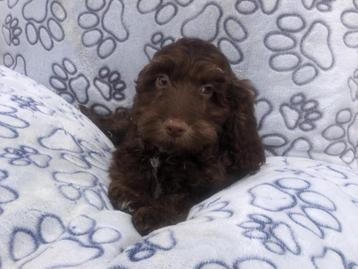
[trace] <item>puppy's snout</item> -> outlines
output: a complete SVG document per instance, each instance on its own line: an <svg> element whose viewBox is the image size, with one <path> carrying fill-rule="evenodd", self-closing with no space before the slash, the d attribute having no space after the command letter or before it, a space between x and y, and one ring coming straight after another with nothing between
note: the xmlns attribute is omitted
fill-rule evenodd
<svg viewBox="0 0 358 269"><path fill-rule="evenodd" d="M165 129L168 135L172 137L177 138L183 136L188 130L189 126L183 121L179 119L169 119L165 121L164 126Z"/></svg>

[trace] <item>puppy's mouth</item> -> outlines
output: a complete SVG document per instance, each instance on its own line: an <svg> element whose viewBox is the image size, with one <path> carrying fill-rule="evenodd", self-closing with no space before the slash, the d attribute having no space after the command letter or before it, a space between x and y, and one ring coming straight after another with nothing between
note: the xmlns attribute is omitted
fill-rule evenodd
<svg viewBox="0 0 358 269"><path fill-rule="evenodd" d="M204 147L201 145L196 145L186 139L182 138L176 138L167 136L166 138L159 141L155 141L153 144L160 150L158 151L171 154L194 153L199 151Z"/></svg>
<svg viewBox="0 0 358 269"><path fill-rule="evenodd" d="M207 147L217 142L217 130L207 122L203 121L198 121L194 124L187 124L186 122L176 119L158 120L149 120L140 122L138 129L141 137L145 142L154 146L161 152L173 154L194 154L203 150Z"/></svg>

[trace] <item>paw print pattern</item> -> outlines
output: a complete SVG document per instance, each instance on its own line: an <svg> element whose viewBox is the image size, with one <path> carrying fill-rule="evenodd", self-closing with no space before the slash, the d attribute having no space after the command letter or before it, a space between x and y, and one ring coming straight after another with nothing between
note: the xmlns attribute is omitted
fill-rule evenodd
<svg viewBox="0 0 358 269"><path fill-rule="evenodd" d="M228 201L223 201L221 197L220 197L212 201L206 202L205 202L194 207L191 211L188 219L194 220L195 219L199 219L203 217L204 217L206 221L212 221L219 218L230 218L233 216L234 212L230 209L229 208L230 202Z"/></svg>
<svg viewBox="0 0 358 269"><path fill-rule="evenodd" d="M35 228L27 227L15 227L12 232L9 239L9 251L11 259L21 264L21 268L37 268L44 267L49 268L72 267L81 267L90 261L103 256L104 252L104 247L109 244L116 248L121 241L122 237L120 232L113 228L100 226L96 221L90 217L85 215L81 215L73 219L66 225L62 219L55 214L45 213L37 218ZM79 254L67 256L65 260L57 253L66 253L68 251Z"/></svg>
<svg viewBox="0 0 358 269"><path fill-rule="evenodd" d="M19 38L22 33L22 29L19 26L19 22L18 18L14 17L10 14L8 14L5 18L5 20L2 26L2 33L6 43L10 46L12 45L17 46L21 43Z"/></svg>
<svg viewBox="0 0 358 269"><path fill-rule="evenodd" d="M353 9L349 9L344 11L341 15L341 21L346 28L347 28L347 32L344 34L343 39L344 42L347 47L357 49L358 47L358 24L357 20L358 16L358 3L357 1L353 1L354 7Z"/></svg>
<svg viewBox="0 0 358 269"><path fill-rule="evenodd" d="M60 152L62 159L67 161L73 165L81 169L90 169L94 167L98 168L106 172L110 156L110 154L107 149L103 149L96 145L82 139L77 138L63 128L58 128L51 131L47 136L39 137L37 142L44 148Z"/></svg>
<svg viewBox="0 0 358 269"><path fill-rule="evenodd" d="M268 251L281 255L285 255L288 251L295 255L300 255L301 249L298 243L295 235L291 227L287 224L283 222L278 222L274 221L266 215L262 214L251 214L247 217L250 219L237 225L244 230L243 233L244 236L250 239L254 239L259 240Z"/></svg>
<svg viewBox="0 0 358 269"><path fill-rule="evenodd" d="M170 44L174 42L175 40L172 36L164 37L164 34L161 32L157 32L153 34L151 38L151 42L146 44L144 47L144 51L148 59L148 60L152 59L153 55L158 51L165 46Z"/></svg>
<svg viewBox="0 0 358 269"><path fill-rule="evenodd" d="M109 57L115 50L117 46L117 42L125 42L129 37L129 31L124 21L124 5L122 0L111 0L107 1L103 0L94 1L86 0L85 4L86 6L86 11L79 14L78 19L78 24L84 31L82 35L82 44L86 47L97 47L97 55L102 59ZM112 23L115 17L116 23Z"/></svg>
<svg viewBox="0 0 358 269"><path fill-rule="evenodd" d="M40 42L44 49L48 51L52 50L54 46L54 41L59 42L63 41L65 37L64 29L61 24L65 21L67 17L67 13L60 1L54 0L47 0L45 5L42 0L30 0L24 4L22 10L22 14L26 22L25 31L28 42L32 45L34 45Z"/></svg>
<svg viewBox="0 0 358 269"><path fill-rule="evenodd" d="M355 130L358 123L358 113L354 114L350 109L343 109L336 113L335 123L327 127L322 133L322 135L329 143L324 152L329 155L333 156L337 156L343 161L348 164L351 164L357 157L357 151L358 139L355 134Z"/></svg>
<svg viewBox="0 0 358 269"><path fill-rule="evenodd" d="M185 0L165 1L161 0L157 1L138 0L137 5L137 9L140 14L142 14L155 13L154 18L155 22L159 25L164 25L168 23L173 19L174 19L177 14L180 7L185 7L191 4L194 0Z"/></svg>
<svg viewBox="0 0 358 269"><path fill-rule="evenodd" d="M101 95L106 101L113 100L111 99L118 101L124 100L125 98L124 90L126 89L126 83L121 79L121 75L120 73L116 71L111 71L106 65L99 70L98 75L99 76L95 77L93 82L95 87Z"/></svg>
<svg viewBox="0 0 358 269"><path fill-rule="evenodd" d="M17 116L17 109L13 107L5 105L0 104L0 138L9 138L13 139L18 137L19 136L18 129L23 129L29 127L30 125L28 122L22 119Z"/></svg>
<svg viewBox="0 0 358 269"><path fill-rule="evenodd" d="M337 0L302 0L302 3L305 8L309 10L311 10L315 8L319 11L324 12L328 12L332 10L333 6L333 3Z"/></svg>
<svg viewBox="0 0 358 269"><path fill-rule="evenodd" d="M347 183L344 185L345 191L345 192L349 194L352 198L352 202L358 207L358 184L354 183Z"/></svg>
<svg viewBox="0 0 358 269"><path fill-rule="evenodd" d="M244 26L237 17L227 16L222 21L223 13L222 7L216 3L213 2L205 4L204 7L191 17L184 21L181 27L181 34L185 37L196 37L208 41L216 43L217 45L226 56L231 64L237 64L243 61L243 54L237 43L241 42L247 39L248 35L248 32ZM224 30L223 34L219 34L219 30L221 23ZM206 29L206 31L197 31L201 28Z"/></svg>
<svg viewBox="0 0 358 269"><path fill-rule="evenodd" d="M12 8L16 6L19 1L20 0L7 0L7 3L8 8L12 9ZM6 0L0 0L0 2L3 1L5 2Z"/></svg>
<svg viewBox="0 0 358 269"><path fill-rule="evenodd" d="M358 69L356 69L353 74L353 75L349 77L347 83L350 93L352 101L354 102L358 101Z"/></svg>
<svg viewBox="0 0 358 269"><path fill-rule="evenodd" d="M324 269L329 267L339 269L354 269L358 268L358 264L351 262L346 258L345 254L338 250L333 248L327 247L325 247L320 255L311 257L311 261L315 268L318 269Z"/></svg>
<svg viewBox="0 0 358 269"><path fill-rule="evenodd" d="M23 55L19 54L14 55L14 56L9 53L5 53L3 56L3 64L7 67L16 71L22 74L27 75L26 61Z"/></svg>
<svg viewBox="0 0 358 269"><path fill-rule="evenodd" d="M259 94L256 89L253 89L254 93L255 101L255 116L257 120L257 128L259 131L262 130L262 129L267 118L273 111L273 106L272 102L268 99L264 97L259 96Z"/></svg>
<svg viewBox="0 0 358 269"><path fill-rule="evenodd" d="M127 253L128 257L131 262L139 262L151 258L155 255L160 253L160 252L173 250L177 244L177 240L176 239L173 231L169 230L165 230L161 232L156 232L151 234L144 239L143 242L136 243L134 246L125 251Z"/></svg>
<svg viewBox="0 0 358 269"><path fill-rule="evenodd" d="M90 87L90 83L88 79L84 74L80 73L74 63L68 58L64 58L61 64L55 62L52 66L53 75L50 77L49 84L54 88L57 93L70 103L79 102L77 103L83 104L87 103L89 99L88 92Z"/></svg>
<svg viewBox="0 0 358 269"><path fill-rule="evenodd" d="M214 259L216 260L209 260L201 262L193 268L196 269L247 269L251 268L270 269L277 269L278 267L271 261L265 257L266 258L264 258L252 256L250 257L245 257L237 259L232 265L227 264L225 261Z"/></svg>
<svg viewBox="0 0 358 269"><path fill-rule="evenodd" d="M19 195L16 190L4 184L4 181L9 178L9 175L7 171L0 169L0 216L2 215L5 209L4 209L6 205L18 199L19 197Z"/></svg>
<svg viewBox="0 0 358 269"><path fill-rule="evenodd" d="M335 183L342 187L347 194L352 198L352 202L354 203L358 202L358 187L357 189L358 184L347 182L350 178L356 178L357 174L347 166L336 167L323 163L319 163L309 165L300 169L296 168L289 168L287 163L287 167L283 167L275 170L275 172L283 173L285 174L289 173L301 177L309 178L313 181L320 179L327 181L332 181L332 179L335 179Z"/></svg>
<svg viewBox="0 0 358 269"><path fill-rule="evenodd" d="M266 134L262 136L262 141L265 147L266 151L275 156L288 156L292 152L294 152L294 156L298 156L312 159L313 143L307 139L303 137L299 137L290 142L288 138L281 134L272 133L270 134Z"/></svg>
<svg viewBox="0 0 358 269"><path fill-rule="evenodd" d="M43 103L35 100L31 97L22 96L16 95L12 95L10 99L12 101L17 104L20 109L23 109L28 110L34 112L39 112L46 115L53 115L55 112L55 110L49 108Z"/></svg>
<svg viewBox="0 0 358 269"><path fill-rule="evenodd" d="M318 101L311 99L308 100L306 96L302 93L299 93L292 96L289 103L285 103L281 104L280 109L280 113L284 120L285 124L288 129L293 130L297 128L305 132L315 130L316 126L315 122L322 118L322 113L318 109Z"/></svg>
<svg viewBox="0 0 358 269"><path fill-rule="evenodd" d="M331 44L331 31L328 25L322 21L314 21L311 25L307 26L307 24L303 17L297 14L292 14L286 13L279 16L276 23L280 31L272 31L267 34L264 39L264 46L273 53L269 60L269 67L277 72L290 72L294 83L299 86L307 84L316 79L320 72L329 70L334 66L335 60ZM299 48L300 54L295 52Z"/></svg>
<svg viewBox="0 0 358 269"><path fill-rule="evenodd" d="M261 9L263 13L268 15L272 14L278 10L280 3L281 0L274 0L270 1L260 0L237 0L235 6L236 10L241 14L246 15L255 13L259 8Z"/></svg>
<svg viewBox="0 0 358 269"><path fill-rule="evenodd" d="M285 212L293 222L307 230L320 238L325 238L328 229L337 232L341 232L341 224L335 216L336 206L328 197L311 189L311 184L306 180L294 177L278 179L272 183L268 183L260 184L248 190L251 197L251 204L254 206L270 212Z"/></svg>
<svg viewBox="0 0 358 269"><path fill-rule="evenodd" d="M292 96L289 103L283 103L280 107L280 113L286 126L292 126L287 129L294 129L298 128L304 131L309 131L316 128L315 121L319 120L322 116L321 112L318 111L318 102L314 100L307 100L306 96L302 93L299 93ZM275 156L284 156L289 155L292 151L297 156L312 158L312 153L313 147L312 142L306 138L301 136L293 139L288 138L285 134L273 133L267 133L260 136L265 147L266 152ZM267 121L268 116L273 113L273 105L267 98L257 98L255 111L258 124L258 131L262 130Z"/></svg>
<svg viewBox="0 0 358 269"><path fill-rule="evenodd" d="M89 205L93 207L98 210L101 210L111 208L108 204L107 194L107 190L97 177L89 172L78 171L73 173L60 172L56 172L53 174L53 178L56 183L58 189L62 196L67 199L71 201L75 202L83 200Z"/></svg>
<svg viewBox="0 0 358 269"><path fill-rule="evenodd" d="M34 165L38 167L39 168L45 168L49 167L49 164L52 158L48 155L40 153L38 150L29 146L21 145L19 145L18 148L7 147L4 149L4 153L0 153L0 158L8 159L8 163L14 166L25 166Z"/></svg>

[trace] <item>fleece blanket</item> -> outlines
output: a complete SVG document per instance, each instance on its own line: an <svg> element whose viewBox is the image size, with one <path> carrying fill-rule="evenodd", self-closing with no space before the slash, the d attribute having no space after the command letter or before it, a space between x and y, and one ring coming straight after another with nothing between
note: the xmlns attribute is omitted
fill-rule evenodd
<svg viewBox="0 0 358 269"><path fill-rule="evenodd" d="M213 43L225 53L237 75L251 80L257 89L257 114L259 129L268 155L281 156L297 156L345 164L357 169L358 161L358 0L150 0L25 0L0 0L0 63L30 76L48 87L71 103L79 103L92 108L101 113L108 113L120 106L130 105L134 92L134 82L138 73L157 50L181 37L197 37Z"/></svg>
<svg viewBox="0 0 358 269"><path fill-rule="evenodd" d="M108 176L106 172L113 147L108 139L84 116L74 107L41 85L4 67L0 67L0 269L85 268L131 269L136 268L207 269L296 269L357 269L358 263L358 173L349 167L304 158L284 157L270 157L258 173L243 179L192 208L187 220L181 223L152 232L147 237L141 238L132 225L130 215L112 209L107 197Z"/></svg>

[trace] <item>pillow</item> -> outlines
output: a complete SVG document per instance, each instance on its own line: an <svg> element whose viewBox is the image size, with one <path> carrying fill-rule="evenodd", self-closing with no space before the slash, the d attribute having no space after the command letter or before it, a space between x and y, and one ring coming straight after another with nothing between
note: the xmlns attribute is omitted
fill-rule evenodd
<svg viewBox="0 0 358 269"><path fill-rule="evenodd" d="M79 1L51 0L42 5L36 0L25 1L3 0L0 4L0 17L2 32L0 40L0 63L26 74L49 87L71 103L80 103L91 107L100 113L108 113L118 107L130 105L134 92L134 81L140 69L158 49L180 37L198 37L216 44L227 56L239 78L249 78L257 88L257 116L261 135L268 155L299 156L346 164L357 169L358 111L358 0L340 1L320 0L283 1L279 0L195 1L191 0L147 1L95 0Z"/></svg>
<svg viewBox="0 0 358 269"><path fill-rule="evenodd" d="M308 159L289 157L269 157L258 173L244 178L196 205L191 210L186 221L154 231L142 239L132 225L130 215L112 208L107 196L107 189L109 181L107 170L113 146L104 134L74 107L36 82L6 68L0 67L0 269L17 268L26 269L51 268L130 269L152 268L193 269L284 269L311 268L358 269L358 226L358 173L347 167Z"/></svg>

